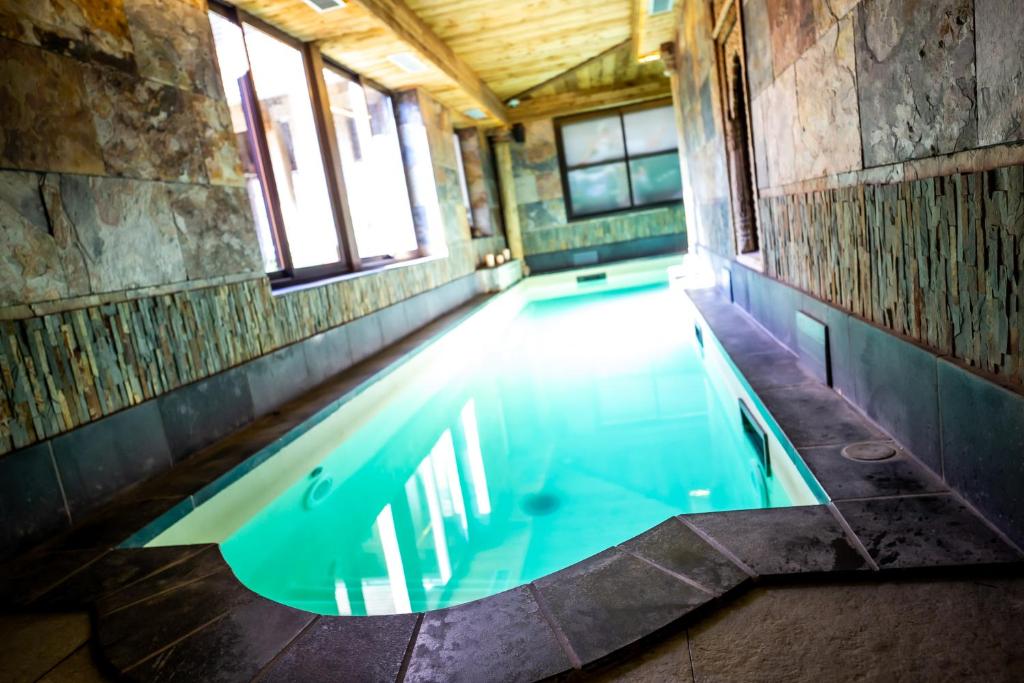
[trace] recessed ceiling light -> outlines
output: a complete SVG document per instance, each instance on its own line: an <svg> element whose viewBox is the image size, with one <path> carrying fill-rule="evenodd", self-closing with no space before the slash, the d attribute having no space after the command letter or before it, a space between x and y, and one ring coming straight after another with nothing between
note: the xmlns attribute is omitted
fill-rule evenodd
<svg viewBox="0 0 1024 683"><path fill-rule="evenodd" d="M402 52L386 56L387 59L400 68L409 73L421 73L427 70L427 65L417 56L411 52Z"/></svg>
<svg viewBox="0 0 1024 683"><path fill-rule="evenodd" d="M335 9L338 9L345 6L346 4L344 0L304 0L318 12L324 12Z"/></svg>
<svg viewBox="0 0 1024 683"><path fill-rule="evenodd" d="M517 98L512 98L507 101L507 106L511 108L517 108L520 104L520 100Z"/></svg>
<svg viewBox="0 0 1024 683"><path fill-rule="evenodd" d="M647 63L655 61L660 59L660 53L653 53L640 57L638 61L641 63Z"/></svg>
<svg viewBox="0 0 1024 683"><path fill-rule="evenodd" d="M465 115L470 118L476 120L482 120L487 118L487 116L481 109L477 108L472 108L464 111Z"/></svg>

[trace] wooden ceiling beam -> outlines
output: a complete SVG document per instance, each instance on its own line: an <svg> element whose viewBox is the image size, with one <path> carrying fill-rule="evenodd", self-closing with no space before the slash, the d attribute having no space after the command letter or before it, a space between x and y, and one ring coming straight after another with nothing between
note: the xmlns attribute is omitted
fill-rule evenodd
<svg viewBox="0 0 1024 683"><path fill-rule="evenodd" d="M475 72L457 56L447 44L401 0L353 0L353 4L357 4L371 14L414 51L458 84L473 101L477 103L483 112L503 125L509 122L508 113L503 103ZM344 40L344 36L339 36L337 40ZM326 39L327 44L334 39Z"/></svg>
<svg viewBox="0 0 1024 683"><path fill-rule="evenodd" d="M523 100L518 107L509 111L512 123L535 119L562 116L616 106L623 106L671 96L670 84L667 78L626 87L617 85L532 98Z"/></svg>

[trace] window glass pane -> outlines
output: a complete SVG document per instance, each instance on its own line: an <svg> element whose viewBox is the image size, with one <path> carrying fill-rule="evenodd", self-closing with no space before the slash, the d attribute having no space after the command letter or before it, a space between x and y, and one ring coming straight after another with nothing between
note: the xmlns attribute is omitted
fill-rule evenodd
<svg viewBox="0 0 1024 683"><path fill-rule="evenodd" d="M657 108L631 112L624 115L624 121L628 151L631 156L670 150L677 148L677 135L673 111L671 106Z"/></svg>
<svg viewBox="0 0 1024 683"><path fill-rule="evenodd" d="M583 215L630 207L630 195L625 163L618 162L609 164L570 171L568 176L573 215Z"/></svg>
<svg viewBox="0 0 1024 683"><path fill-rule="evenodd" d="M209 15L214 38L221 78L230 112L233 131L235 135L244 171L247 193L255 222L265 270L269 273L283 268L273 236L268 210L268 202L263 181L259 174L254 151L255 146L248 127L246 116L247 102L243 96L249 66L241 29L231 21L212 11Z"/></svg>
<svg viewBox="0 0 1024 683"><path fill-rule="evenodd" d="M566 165L571 167L579 165L623 158L625 155L619 114L613 116L589 119L564 125L561 130Z"/></svg>
<svg viewBox="0 0 1024 683"><path fill-rule="evenodd" d="M473 221L473 214L469 194L468 184L465 170L463 154L461 141L459 135L455 132L453 139L457 168L463 204L467 215L467 219L472 227Z"/></svg>
<svg viewBox="0 0 1024 683"><path fill-rule="evenodd" d="M340 260L339 242L318 140L303 59L300 51L245 23L245 35L257 96L260 102L271 162L293 267L300 268L336 262Z"/></svg>
<svg viewBox="0 0 1024 683"><path fill-rule="evenodd" d="M346 190L359 256L364 259L408 254L418 248L412 217L410 200L392 103L387 95L371 87L364 88L355 81L330 68L324 68L324 76L341 158Z"/></svg>
<svg viewBox="0 0 1024 683"><path fill-rule="evenodd" d="M666 154L642 158L630 161L630 171L632 180L634 201L638 205L677 200L682 198L681 174L677 152L671 152Z"/></svg>

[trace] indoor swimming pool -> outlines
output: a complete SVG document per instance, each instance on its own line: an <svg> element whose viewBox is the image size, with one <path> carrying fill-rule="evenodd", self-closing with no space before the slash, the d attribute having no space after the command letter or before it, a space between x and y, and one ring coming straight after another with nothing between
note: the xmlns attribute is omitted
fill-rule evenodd
<svg viewBox="0 0 1024 683"><path fill-rule="evenodd" d="M676 514L812 504L825 501L825 495L733 368L673 276L679 259L655 259L646 262L534 277L493 298L466 319L342 402L329 408L195 499L205 501L172 524L166 518L140 537L151 546L216 542L239 579L250 589L277 602L320 614L369 615L416 612L460 604L527 583L624 541Z"/></svg>

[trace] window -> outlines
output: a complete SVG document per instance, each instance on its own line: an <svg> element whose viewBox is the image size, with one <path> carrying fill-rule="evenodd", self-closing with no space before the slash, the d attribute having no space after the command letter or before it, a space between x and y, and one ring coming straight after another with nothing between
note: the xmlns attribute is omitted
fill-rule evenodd
<svg viewBox="0 0 1024 683"><path fill-rule="evenodd" d="M657 105L594 114L558 121L563 184L569 218L578 218L680 201L682 197L681 175L678 158L676 129L671 105Z"/></svg>
<svg viewBox="0 0 1024 683"><path fill-rule="evenodd" d="M362 260L396 258L417 252L418 248L392 99L385 93L332 66L324 66L323 73L344 176L346 192L358 252Z"/></svg>
<svg viewBox="0 0 1024 683"><path fill-rule="evenodd" d="M453 142L458 176L462 200L470 227L474 227L473 213L465 167L464 154L462 143L458 132L453 134Z"/></svg>
<svg viewBox="0 0 1024 683"><path fill-rule="evenodd" d="M326 65L310 45L301 43L231 7L211 2L209 12L220 72L243 165L265 269L275 285L306 281L359 269L366 265L420 255L413 219L392 100L388 94L339 69Z"/></svg>

